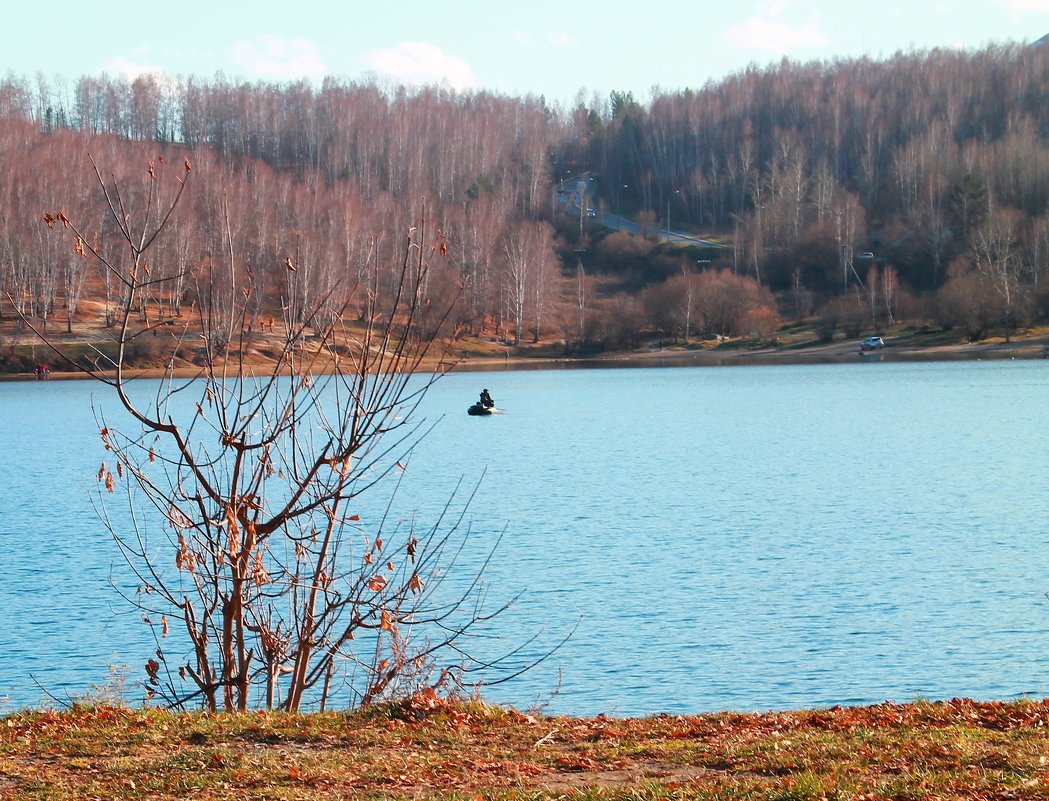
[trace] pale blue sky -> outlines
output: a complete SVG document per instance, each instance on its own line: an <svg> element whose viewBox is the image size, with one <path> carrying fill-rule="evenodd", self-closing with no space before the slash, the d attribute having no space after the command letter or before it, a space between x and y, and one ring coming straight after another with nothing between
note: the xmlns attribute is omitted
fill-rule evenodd
<svg viewBox="0 0 1049 801"><path fill-rule="evenodd" d="M178 76L213 78L219 70L232 79L283 81L305 78L319 82L326 74L355 80L369 74L407 83L445 83L457 89L487 89L506 94L541 94L554 103L570 103L580 90L606 98L611 90L631 90L643 102L655 85L668 90L698 87L755 63L763 66L784 56L803 61L861 56L888 57L897 51L941 47L979 48L993 42L1031 42L1049 32L1049 0L877 0L861 3L844 0L660 0L581 2L574 0L525 0L514 3L470 0L305 0L298 2L191 0L159 4L110 0L48 0L44 3L6 0L3 14L4 40L0 70L31 78L39 72L72 80L104 71L114 75L154 70Z"/></svg>

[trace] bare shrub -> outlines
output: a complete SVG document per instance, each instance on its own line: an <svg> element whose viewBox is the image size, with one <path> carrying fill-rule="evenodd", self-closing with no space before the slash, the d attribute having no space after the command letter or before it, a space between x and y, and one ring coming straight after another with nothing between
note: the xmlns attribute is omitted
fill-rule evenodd
<svg viewBox="0 0 1049 801"><path fill-rule="evenodd" d="M287 314L273 364L261 369L246 359L245 333L257 317L256 285L238 275L229 218L236 207L224 207L224 257L211 259L209 283L197 282L196 327L163 337L136 315L141 295L167 279L151 278L144 257L165 230L191 177L188 160L172 177L170 165L150 162L145 186L96 177L109 215L125 243L120 259L94 251L68 219L55 226L58 235L90 251L123 290L115 327L115 352L97 355L82 371L110 388L130 423L119 425L98 412L105 459L97 474L104 518L138 585L123 594L151 629L157 648L144 666L149 695L173 707L199 704L210 710L325 708L335 696L355 705L426 691L455 691L473 669L524 669L498 656L475 660L469 649L471 631L503 608L485 604L479 572L492 552L474 556L464 509L450 503L435 522L404 525L386 519L383 506L363 502L378 485L397 485L410 449L424 431L413 415L440 373L422 369L429 355L439 363L441 316L424 309L429 264L444 254L443 242L423 243L409 230L389 293L359 325L351 307L367 289L357 285L328 287L313 305ZM199 375L182 381L172 371L145 396L127 370L143 351L167 342L170 358L189 341L198 341ZM132 510L129 523L106 514L106 504L119 485ZM296 297L299 275L290 256L286 262L288 294Z"/></svg>

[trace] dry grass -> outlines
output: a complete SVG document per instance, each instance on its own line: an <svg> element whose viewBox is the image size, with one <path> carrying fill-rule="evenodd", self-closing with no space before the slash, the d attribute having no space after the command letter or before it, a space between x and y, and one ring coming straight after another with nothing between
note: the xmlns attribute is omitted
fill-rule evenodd
<svg viewBox="0 0 1049 801"><path fill-rule="evenodd" d="M1023 799L1049 796L1049 702L978 703L967 700L781 713L654 717L639 719L536 717L492 706L429 700L352 714L285 715L269 713L234 715L181 714L108 707L21 713L0 720L0 797L27 799L122 798L179 799L489 798L754 799Z"/></svg>

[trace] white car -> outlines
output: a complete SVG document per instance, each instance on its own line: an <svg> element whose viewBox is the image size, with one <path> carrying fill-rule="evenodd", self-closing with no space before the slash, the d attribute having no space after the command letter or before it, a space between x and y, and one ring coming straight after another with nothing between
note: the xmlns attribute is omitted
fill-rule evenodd
<svg viewBox="0 0 1049 801"><path fill-rule="evenodd" d="M882 338L878 336L872 336L863 340L860 344L861 351L864 351L883 348L885 344Z"/></svg>

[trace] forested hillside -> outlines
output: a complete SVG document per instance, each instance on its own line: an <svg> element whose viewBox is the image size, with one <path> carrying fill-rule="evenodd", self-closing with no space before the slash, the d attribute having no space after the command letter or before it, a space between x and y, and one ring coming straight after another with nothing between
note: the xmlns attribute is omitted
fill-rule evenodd
<svg viewBox="0 0 1049 801"><path fill-rule="evenodd" d="M731 229L736 267L778 291L793 291L799 314L852 286L879 295L886 316L900 313L899 290L940 291L939 304L924 311L946 324L961 323L976 337L999 315L1018 322L1031 315L1049 247L1046 207L1049 190L1047 48L994 47L972 55L946 51L896 57L884 63L861 61L802 66L788 64L735 76L699 92L657 97L646 112L624 101L609 167L616 170L614 183L637 187L641 206L658 207L669 200L677 217Z"/></svg>
<svg viewBox="0 0 1049 801"><path fill-rule="evenodd" d="M1049 304L1043 280L1049 248L1049 48L1003 44L977 52L902 53L884 61L859 60L753 68L686 92L660 93L643 100L617 91L564 111L541 100L429 89L389 90L371 83L257 84L228 81L86 78L76 81L10 76L0 84L0 314L10 324L16 312L74 330L88 300L110 304L117 289L45 222L45 213L74 218L103 251L114 230L103 215L89 155L102 171L141 184L150 163L192 163L192 187L152 265L155 274L175 277L152 298L154 316L181 316L198 286L213 281L219 261L258 288L259 318L325 314L317 304L335 286L358 293L359 314L382 302L408 228L415 226L448 251L426 289L436 309L465 287L448 330L513 343L563 340L568 349L629 346L646 334L673 337L750 334L771 338L782 320L819 320L825 336L874 330L901 320L931 321L971 339L1037 322ZM662 243L653 234L669 225L716 239L723 248L700 249ZM640 234L601 225L603 211L642 222Z"/></svg>

